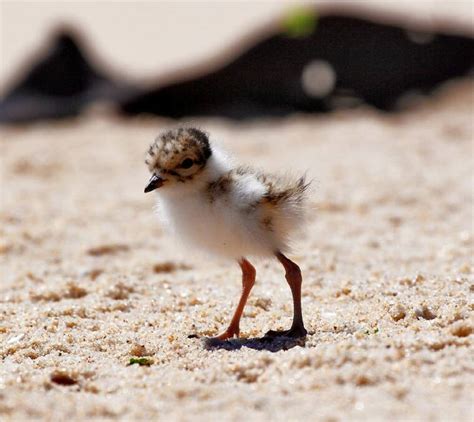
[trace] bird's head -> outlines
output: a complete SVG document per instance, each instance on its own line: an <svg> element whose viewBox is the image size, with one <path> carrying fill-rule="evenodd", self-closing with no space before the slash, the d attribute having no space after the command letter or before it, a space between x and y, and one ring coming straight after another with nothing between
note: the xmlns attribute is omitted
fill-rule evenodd
<svg viewBox="0 0 474 422"><path fill-rule="evenodd" d="M195 180L204 169L208 159L212 154L208 137L205 133L198 129L192 128L179 128L164 132L157 137L147 152L145 162L152 175L145 189L145 193L152 191L158 188L172 186L178 184L188 184Z"/></svg>

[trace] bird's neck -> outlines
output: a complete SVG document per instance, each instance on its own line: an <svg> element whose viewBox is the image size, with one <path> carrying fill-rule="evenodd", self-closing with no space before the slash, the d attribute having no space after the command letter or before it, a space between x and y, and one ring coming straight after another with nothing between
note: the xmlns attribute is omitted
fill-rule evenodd
<svg viewBox="0 0 474 422"><path fill-rule="evenodd" d="M206 185L215 181L231 170L233 168L233 164L230 158L222 151L218 149L213 149L213 153L209 158L206 164L206 166L202 175L199 179Z"/></svg>

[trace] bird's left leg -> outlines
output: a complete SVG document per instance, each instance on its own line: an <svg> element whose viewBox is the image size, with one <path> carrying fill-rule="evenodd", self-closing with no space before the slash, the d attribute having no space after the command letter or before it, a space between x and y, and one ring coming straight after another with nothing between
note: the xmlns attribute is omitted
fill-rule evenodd
<svg viewBox="0 0 474 422"><path fill-rule="evenodd" d="M239 262L242 272L242 291L240 299L230 324L228 328L220 335L215 338L221 340L226 340L235 336L238 337L240 329L239 328L240 320L249 295L252 288L255 282L256 274L256 270L249 261L244 258L242 258Z"/></svg>

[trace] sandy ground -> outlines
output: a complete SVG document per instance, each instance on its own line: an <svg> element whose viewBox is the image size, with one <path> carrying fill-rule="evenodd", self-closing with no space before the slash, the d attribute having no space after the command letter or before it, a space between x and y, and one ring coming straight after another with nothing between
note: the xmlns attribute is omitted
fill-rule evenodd
<svg viewBox="0 0 474 422"><path fill-rule="evenodd" d="M307 172L314 180L311 202L313 211L304 237L292 257L303 267L303 310L309 332L306 342L257 341L267 330L289 326L291 315L290 293L277 262L257 262L258 279L241 324L243 339L209 349L200 337L217 335L228 323L238 297L240 284L238 265L191 256L168 236L153 214L154 196L142 194L148 175L143 162L145 149L158 131L173 122L155 119L122 120L113 117L88 115L76 120L1 131L1 155L0 414L0 420L77 420L104 419L141 420L411 420L472 421L474 381L473 372L473 161L472 82L461 82L439 94L435 100L411 113L388 116L368 110L240 124L219 120L194 120L243 160L273 170L288 168ZM127 365L133 357L147 356L150 366Z"/></svg>

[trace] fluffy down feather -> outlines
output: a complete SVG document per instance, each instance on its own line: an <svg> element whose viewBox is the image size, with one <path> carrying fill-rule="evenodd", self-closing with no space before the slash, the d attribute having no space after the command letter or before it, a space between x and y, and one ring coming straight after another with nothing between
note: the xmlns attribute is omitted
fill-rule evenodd
<svg viewBox="0 0 474 422"><path fill-rule="evenodd" d="M239 259L243 257L262 257L271 256L279 251L285 253L290 249L292 239L304 223L306 204L306 192L308 185L303 177L298 179L287 175L281 176L266 174L247 167L234 166L227 156L212 146L212 154L198 177L188 182L157 190L157 208L159 219L183 241L204 251L226 258Z"/></svg>

